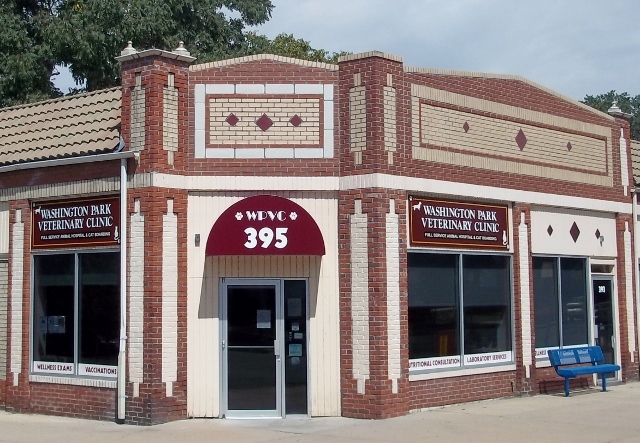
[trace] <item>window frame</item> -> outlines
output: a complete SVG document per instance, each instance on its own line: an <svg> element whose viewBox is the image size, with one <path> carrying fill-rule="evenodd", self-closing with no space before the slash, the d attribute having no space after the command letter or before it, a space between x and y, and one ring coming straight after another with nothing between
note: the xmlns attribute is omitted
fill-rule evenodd
<svg viewBox="0 0 640 443"><path fill-rule="evenodd" d="M549 362L547 351L551 349L571 349L589 345L593 343L593 333L592 329L593 317L593 297L591 285L592 276L590 258L586 256L556 255L548 254L532 254L531 259L534 320L532 327L534 334L536 330L535 293L535 283L533 280L533 262L535 258L548 259L554 259L555 263L554 268L556 272L556 283L558 294L557 306L558 336L559 342L558 346L542 347L535 346L534 351L535 360L540 363ZM562 296L561 258L574 259L579 259L584 261L585 269L586 307L587 311L585 316L586 320L587 342L582 344L577 344L564 346L563 325L562 310L563 312Z"/></svg>
<svg viewBox="0 0 640 443"><path fill-rule="evenodd" d="M80 249L72 249L41 251L31 254L30 261L30 276L29 349L29 375L41 377L60 377L74 379L96 380L115 381L117 376L117 368L112 375L96 375L80 374L79 368L82 363L79 361L80 355L80 255L93 254L120 253L120 248L103 248L99 249L89 248L84 248ZM73 340L73 362L68 364L72 364L73 368L73 373L63 373L34 370L34 338L36 324L35 319L35 307L36 289L35 285L36 277L35 261L37 256L53 256L56 255L72 255L74 263L73 298L74 323ZM109 365L95 365L98 366L106 366L116 369L117 365L113 366ZM120 263L118 273L122 273L122 263ZM118 280L119 293L122 289L120 286L120 280ZM118 295L118 303L120 299Z"/></svg>
<svg viewBox="0 0 640 443"><path fill-rule="evenodd" d="M459 341L458 345L460 350L459 354L451 357L459 357L460 361L459 365L440 368L412 368L410 363L430 358L409 359L409 375L431 374L444 372L463 371L514 365L516 359L515 350L515 310L514 279L514 265L513 254L490 251L459 251L437 250L425 250L407 249L407 284L408 282L408 270L409 254L455 255L458 271L457 281L458 287L458 303ZM464 256L496 256L505 257L508 262L507 268L509 284L509 294L510 350L501 352L511 352L511 359L495 362L491 361L484 363L465 364L465 355L485 355L483 354L467 354L463 353L465 344L464 337L465 332L464 327L464 260ZM407 286L407 317L409 306L409 290Z"/></svg>

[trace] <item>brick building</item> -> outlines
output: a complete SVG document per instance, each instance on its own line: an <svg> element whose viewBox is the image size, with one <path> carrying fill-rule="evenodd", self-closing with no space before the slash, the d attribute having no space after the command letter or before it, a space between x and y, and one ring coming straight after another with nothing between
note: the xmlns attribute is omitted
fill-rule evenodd
<svg viewBox="0 0 640 443"><path fill-rule="evenodd" d="M0 111L0 407L13 411L36 412L149 424L189 417L291 416L295 415L385 418L432 406L560 389L562 383L545 359L546 349L596 343L623 369L611 377L622 382L638 378L632 171L628 122L621 113L604 114L520 77L406 67L400 57L378 52L349 55L334 65L261 55L196 65L186 49L137 51L129 45L118 58L122 66L122 87Z"/></svg>

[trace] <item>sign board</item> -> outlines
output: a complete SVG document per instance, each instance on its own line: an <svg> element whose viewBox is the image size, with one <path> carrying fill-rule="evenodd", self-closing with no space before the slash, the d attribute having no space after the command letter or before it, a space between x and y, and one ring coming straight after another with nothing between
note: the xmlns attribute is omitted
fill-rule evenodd
<svg viewBox="0 0 640 443"><path fill-rule="evenodd" d="M57 201L35 202L32 206L32 249L92 246L118 246L120 242L120 200L118 196L109 196Z"/></svg>
<svg viewBox="0 0 640 443"><path fill-rule="evenodd" d="M268 195L259 195L246 198L232 205L221 214L212 227L206 245L206 256L235 255L325 255L325 248L322 235L315 221L308 212L296 203L283 197Z"/></svg>
<svg viewBox="0 0 640 443"><path fill-rule="evenodd" d="M410 246L425 246L506 250L509 245L508 207L506 206L427 199L410 195L409 200Z"/></svg>

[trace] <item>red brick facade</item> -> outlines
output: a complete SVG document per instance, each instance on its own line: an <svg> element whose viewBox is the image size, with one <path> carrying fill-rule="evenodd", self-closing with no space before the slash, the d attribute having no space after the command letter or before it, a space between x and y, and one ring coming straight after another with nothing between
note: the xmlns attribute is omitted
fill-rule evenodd
<svg viewBox="0 0 640 443"><path fill-rule="evenodd" d="M123 61L121 131L126 150L131 145L133 92L138 76L145 94L144 119L145 145L126 163L131 187L127 194L127 220L131 220L136 200L144 217L144 278L143 379L135 396L133 383L126 377L126 423L155 424L189 417L188 399L187 322L188 276L188 208L190 192L200 192L198 188L179 187L189 178L252 177L334 178L339 181L337 225L339 280L331 283L339 296L340 344L340 412L343 416L361 418L389 418L417 409L515 395L529 395L563 389L561 381L549 367L536 367L535 324L532 257L536 248L532 233L532 213L549 206L541 196L555 195L564 202L590 201L590 207L571 209L595 212L594 200L629 209L618 213L602 210L615 218L615 239L617 256L610 258L614 264L621 381L638 380L638 345L630 352L629 323L637 336L636 295L629 297L634 306L627 309L627 293L634 294L637 268L625 262L625 231L634 244L630 194L624 192L623 176L632 177L630 154L622 162L620 155L621 128L630 147L628 121L600 114L522 79L412 71L398 58L377 53L348 57L336 67L267 58L257 58L190 69L189 63L158 54ZM408 237L408 196L413 194L465 201L509 204L513 247L508 253L512 264L512 342L513 362L509 369L421 376L410 375L407 262L410 247ZM612 177L613 187L551 178L484 167L416 159L416 147L466 156L466 147L450 147L428 144L416 146L415 104L431 105L488 119L497 117L489 111L414 97L411 89L417 85L524 111L522 115L540 115L607 128L609 137L552 124L509 115L499 116L503 122L587 137L604 143L611 162L597 172L570 165L553 166L567 173L588 173L601 178ZM284 155L277 158L231 158L198 156L196 87L219 84L266 85L333 85L333 156L306 158ZM74 195L43 195L36 197L10 199L9 230L15 223L15 212L21 209L24 232L22 282L22 362L15 386L10 358L12 341L8 338L7 379L0 381L0 407L10 411L43 413L106 420L116 419L116 388L30 381L31 278L30 214L31 202L49 198L63 199ZM351 219L358 204L367 216L369 374L360 393L354 374L352 291ZM163 222L168 199L173 199L173 211L177 216L177 381L173 382L171 397L162 378ZM23 188L33 191L50 185L105 179L114 181L110 194L119 192L119 161L16 170L0 174L0 189ZM389 297L386 217L392 200L394 213L398 215L400 336L400 375L396 391L390 373ZM349 92L357 85L365 87L366 140L360 163L352 146L352 111ZM165 144L164 89L172 73L178 93L177 118L177 147L171 164ZM459 195L449 189L453 184L492 190L492 195ZM476 154L488 164L514 161L512 156L489 154ZM389 111L393 109L394 148L388 148ZM395 100L392 108L385 108L385 87L393 88ZM153 174L162 174L171 185L144 181ZM528 258L527 281L521 281L522 255ZM523 197L519 200L498 197L501 189ZM11 258L16 244L10 236L9 291L11 295ZM524 165L548 167L543 161L522 159ZM523 344L522 335L531 331L531 345ZM9 296L8 322L11 326L12 301ZM521 239L519 227L526 226L527 238ZM528 298L530 311L521 306ZM524 362L527 355L533 356L531 364ZM578 379L577 385L592 382ZM523 241L528 250L520 251ZM260 188L250 193L265 193ZM441 184L436 192L433 183Z"/></svg>

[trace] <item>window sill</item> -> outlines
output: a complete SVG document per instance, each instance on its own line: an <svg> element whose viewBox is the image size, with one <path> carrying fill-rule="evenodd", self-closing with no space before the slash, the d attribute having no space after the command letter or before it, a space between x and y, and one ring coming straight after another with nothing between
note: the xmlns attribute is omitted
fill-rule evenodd
<svg viewBox="0 0 640 443"><path fill-rule="evenodd" d="M438 379L484 374L502 372L515 371L517 365L513 364L506 365L494 366L487 367L469 368L435 372L429 373L409 374L409 382L416 381Z"/></svg>
<svg viewBox="0 0 640 443"><path fill-rule="evenodd" d="M117 381L115 380L93 379L87 378L65 377L46 375L29 374L29 382L57 384L93 387L116 389L117 385Z"/></svg>

